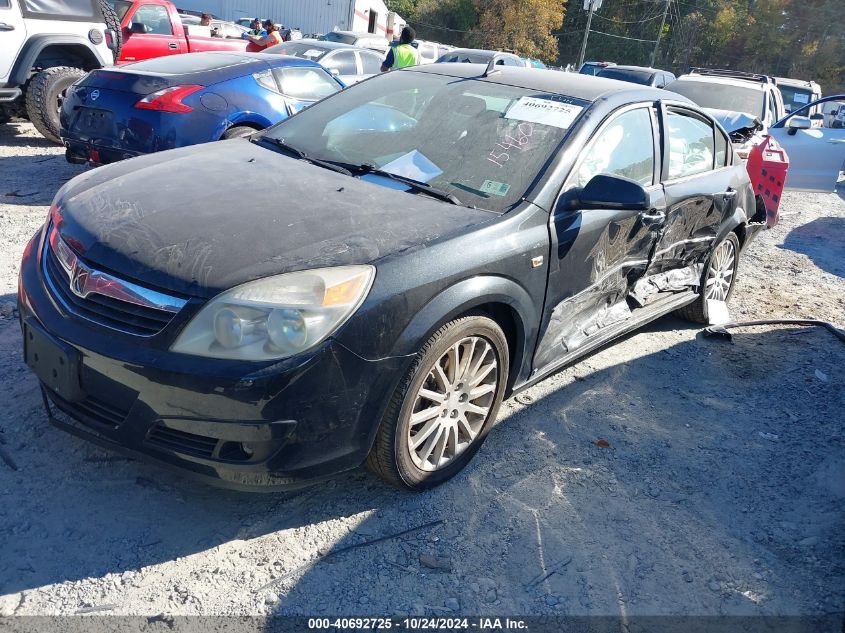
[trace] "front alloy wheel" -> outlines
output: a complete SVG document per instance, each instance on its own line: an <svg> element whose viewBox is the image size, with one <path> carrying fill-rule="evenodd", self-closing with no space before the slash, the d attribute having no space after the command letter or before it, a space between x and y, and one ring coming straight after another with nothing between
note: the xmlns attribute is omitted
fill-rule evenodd
<svg viewBox="0 0 845 633"><path fill-rule="evenodd" d="M419 490L433 487L452 477L466 465L480 447L495 419L504 393L509 368L508 345L503 332L496 322L486 316L475 315L460 318L441 327L425 344L392 397L367 460L368 467L386 481L396 486Z"/></svg>
<svg viewBox="0 0 845 633"><path fill-rule="evenodd" d="M498 380L498 362L493 348L489 342L477 336L463 338L450 347L432 366L425 381L417 393L408 428L408 446L411 459L420 470L429 472L444 468L472 444L486 421L495 398Z"/></svg>

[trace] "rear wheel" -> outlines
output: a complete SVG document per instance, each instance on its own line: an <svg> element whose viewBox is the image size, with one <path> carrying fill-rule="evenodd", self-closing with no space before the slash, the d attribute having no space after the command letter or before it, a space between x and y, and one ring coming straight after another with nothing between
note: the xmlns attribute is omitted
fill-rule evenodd
<svg viewBox="0 0 845 633"><path fill-rule="evenodd" d="M59 66L45 69L36 75L30 82L26 92L26 110L30 120L38 131L46 138L56 143L61 143L60 132L60 114L65 95L70 86L86 74L84 70L75 67Z"/></svg>
<svg viewBox="0 0 845 633"><path fill-rule="evenodd" d="M736 278L740 248L739 241L735 233L729 233L727 237L719 244L715 248L710 255L704 276L702 289L699 298L694 302L677 311L678 315L693 322L704 323L708 322L706 307L707 300L728 302L733 292Z"/></svg>
<svg viewBox="0 0 845 633"><path fill-rule="evenodd" d="M368 467L387 482L399 487L421 490L433 487L449 479L466 466L483 442L497 415L507 380L509 368L507 340L498 325L489 318L481 316L467 316L444 325L425 344L393 396L383 419L367 462Z"/></svg>
<svg viewBox="0 0 845 633"><path fill-rule="evenodd" d="M256 132L254 128L247 126L232 126L225 131L221 137L224 140L236 138L240 138L248 136Z"/></svg>

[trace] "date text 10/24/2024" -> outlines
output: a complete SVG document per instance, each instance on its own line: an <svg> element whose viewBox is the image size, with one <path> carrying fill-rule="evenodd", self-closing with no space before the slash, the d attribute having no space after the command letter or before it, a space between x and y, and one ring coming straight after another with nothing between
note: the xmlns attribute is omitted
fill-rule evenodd
<svg viewBox="0 0 845 633"><path fill-rule="evenodd" d="M308 618L308 630L400 630L410 631L443 630L449 631L460 630L494 631L501 630L511 630L528 631L528 624L522 619L487 617L470 618L452 617L405 617L401 618L381 617L353 617L349 618Z"/></svg>

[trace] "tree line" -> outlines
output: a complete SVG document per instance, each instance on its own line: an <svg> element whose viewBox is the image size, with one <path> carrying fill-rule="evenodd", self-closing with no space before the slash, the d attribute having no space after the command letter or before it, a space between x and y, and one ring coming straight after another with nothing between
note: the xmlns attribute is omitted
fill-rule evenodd
<svg viewBox="0 0 845 633"><path fill-rule="evenodd" d="M841 0L668 0L605 0L593 16L585 59L649 66L659 31L660 40L654 65L679 74L694 66L720 67L818 81L826 95L845 91L845 2ZM458 46L508 50L555 65L575 64L578 59L588 15L581 0L476 0L386 0L390 9L398 12L414 26L420 39L428 39Z"/></svg>

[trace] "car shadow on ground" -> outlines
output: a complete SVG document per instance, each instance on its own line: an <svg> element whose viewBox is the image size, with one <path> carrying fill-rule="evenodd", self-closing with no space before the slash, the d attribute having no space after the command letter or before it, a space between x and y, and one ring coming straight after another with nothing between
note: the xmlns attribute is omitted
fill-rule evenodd
<svg viewBox="0 0 845 633"><path fill-rule="evenodd" d="M796 227L787 235L783 243L779 247L803 254L810 258L816 266L829 273L845 278L845 218L837 217L824 217Z"/></svg>
<svg viewBox="0 0 845 633"><path fill-rule="evenodd" d="M251 599L261 606L272 592L278 613L334 614L341 604L359 613L446 613L455 599L463 613L611 613L644 605L648 612L757 612L762 601L788 611L793 594L827 596L834 581L805 560L779 522L822 515L833 501L815 477L818 466L843 447L797 435L809 419L820 436L841 435L838 412L845 403L840 392L838 402L773 409L766 404L784 391L816 389L804 377L809 350L828 343L824 333L779 331L738 334L733 344L697 339L615 362L612 347L554 376L503 406L497 427L467 470L438 489L414 495L392 489L358 470L295 494L252 494L219 490L192 483L176 474L99 449L48 426L34 380L18 360L8 360L5 401L17 404L0 415L0 439L19 470L0 465L0 533L5 544L0 576L0 594L157 565L219 547L218 559L230 554L246 575L238 603ZM822 537L814 554L841 570L844 560L841 534ZM843 350L833 349L837 363L825 365L833 385L842 383ZM667 587L684 573L689 596L667 595ZM784 574L784 587L755 580L754 573ZM0 324L0 344L18 336L17 326ZM422 529L370 545L369 541L425 525ZM646 331L628 339L627 347L649 340ZM342 538L325 523L343 520ZM281 537L299 547L270 548ZM676 387L680 373L698 378ZM321 563L323 554L349 548ZM778 350L760 362L760 351ZM606 438L608 449L594 444Z"/></svg>
<svg viewBox="0 0 845 633"><path fill-rule="evenodd" d="M40 136L23 135L22 131L29 128L26 121L18 119L6 124L0 124L0 145L11 147L33 147L54 148L60 145Z"/></svg>

